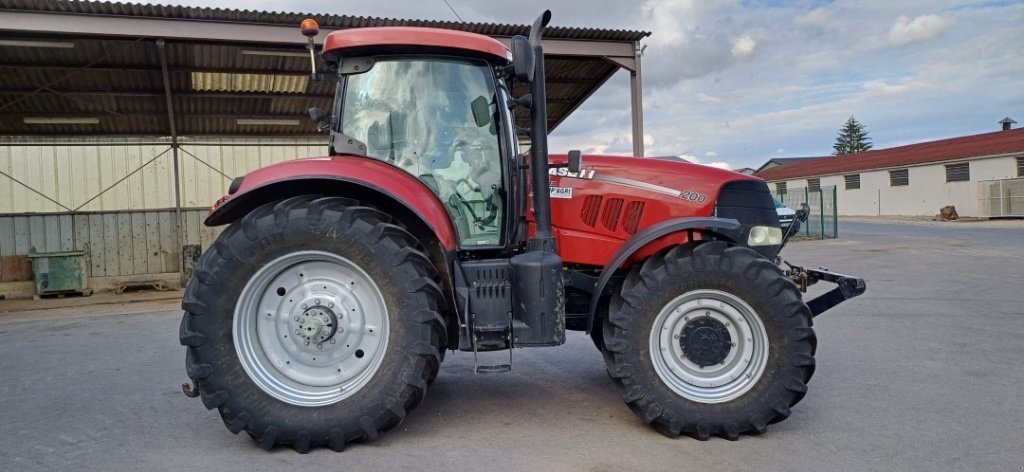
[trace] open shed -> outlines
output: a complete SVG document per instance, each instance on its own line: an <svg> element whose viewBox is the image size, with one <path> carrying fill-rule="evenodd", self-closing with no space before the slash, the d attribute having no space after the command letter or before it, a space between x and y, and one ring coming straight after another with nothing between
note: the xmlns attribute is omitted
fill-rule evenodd
<svg viewBox="0 0 1024 472"><path fill-rule="evenodd" d="M0 295L31 294L29 252L80 251L86 253L86 268L94 287L103 288L126 283L179 280L187 265L185 254L203 250L218 232L200 225L210 204L225 193L232 178L266 164L325 153L326 136L317 132L305 111L312 106L330 108L334 83L310 81L308 55L297 26L305 17L315 17L322 27L318 42L329 32L339 29L378 26L422 26L455 29L488 35L507 43L513 35L528 33L527 25L468 23L114 3L47 0L0 0ZM649 32L552 27L545 37L549 129L554 129L621 68L630 72L634 154L643 155L639 43Z"/></svg>

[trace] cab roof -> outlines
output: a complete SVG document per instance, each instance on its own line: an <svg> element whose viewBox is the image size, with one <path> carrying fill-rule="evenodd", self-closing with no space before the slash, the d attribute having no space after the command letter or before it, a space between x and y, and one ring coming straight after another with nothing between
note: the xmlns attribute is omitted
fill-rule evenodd
<svg viewBox="0 0 1024 472"><path fill-rule="evenodd" d="M434 28L412 27L369 27L364 28L340 30L328 34L324 41L323 52L325 56L349 56L404 53L412 54L442 52L473 56L504 62L511 61L511 53L505 45L490 37L468 32Z"/></svg>

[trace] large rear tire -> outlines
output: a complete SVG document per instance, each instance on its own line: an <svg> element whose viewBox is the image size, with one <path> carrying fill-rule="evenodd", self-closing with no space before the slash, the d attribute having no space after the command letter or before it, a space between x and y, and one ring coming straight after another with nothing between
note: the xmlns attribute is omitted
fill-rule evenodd
<svg viewBox="0 0 1024 472"><path fill-rule="evenodd" d="M789 417L791 407L802 399L814 370L816 339L811 326L812 315L795 286L776 265L747 248L712 242L701 244L691 251L681 246L651 257L628 275L620 293L613 298L603 329L607 367L612 377L623 387L623 400L644 421L670 437L687 434L703 441L716 434L735 441L742 433L765 433L768 425Z"/></svg>
<svg viewBox="0 0 1024 472"><path fill-rule="evenodd" d="M201 259L184 295L180 340L186 348L186 368L208 409L217 408L227 428L234 433L244 430L267 450L283 444L303 453L320 445L341 451L348 442L375 439L379 433L398 425L410 410L419 404L439 368L446 330L440 311L443 299L434 268L411 235L380 212L347 199L304 196L262 206L226 229Z"/></svg>

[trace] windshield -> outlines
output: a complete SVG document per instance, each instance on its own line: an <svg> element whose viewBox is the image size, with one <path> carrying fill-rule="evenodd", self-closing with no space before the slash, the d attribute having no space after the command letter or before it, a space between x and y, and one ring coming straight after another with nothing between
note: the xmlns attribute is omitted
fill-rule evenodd
<svg viewBox="0 0 1024 472"><path fill-rule="evenodd" d="M451 217L462 246L491 246L500 244L503 212L501 156L497 131L494 82L489 67L483 62L445 58L379 58L368 72L349 76L342 84L341 133L367 144L367 156L391 163L417 177L439 197Z"/></svg>

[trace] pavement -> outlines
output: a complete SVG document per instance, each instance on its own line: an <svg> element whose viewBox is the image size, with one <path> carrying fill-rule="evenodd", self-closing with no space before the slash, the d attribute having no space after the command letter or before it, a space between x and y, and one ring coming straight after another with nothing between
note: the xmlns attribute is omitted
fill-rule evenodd
<svg viewBox="0 0 1024 472"><path fill-rule="evenodd" d="M450 353L425 401L400 426L371 443L352 445L340 455L323 448L303 456L285 448L266 453L244 434L231 436L217 415L182 394L184 349L176 342L180 313L171 300L0 314L0 470L279 470L291 467L360 470L673 470L1023 470L1024 447L1024 224L1004 236L991 236L989 230L868 221L842 225L840 240L794 242L783 254L792 262L861 276L868 280L868 293L817 318L817 369L806 398L793 409L793 415L761 436L744 436L738 441L665 438L640 422L620 401L618 391L606 375L601 357L584 334L570 333L566 344L556 348L515 350L512 374L473 375L471 353Z"/></svg>

